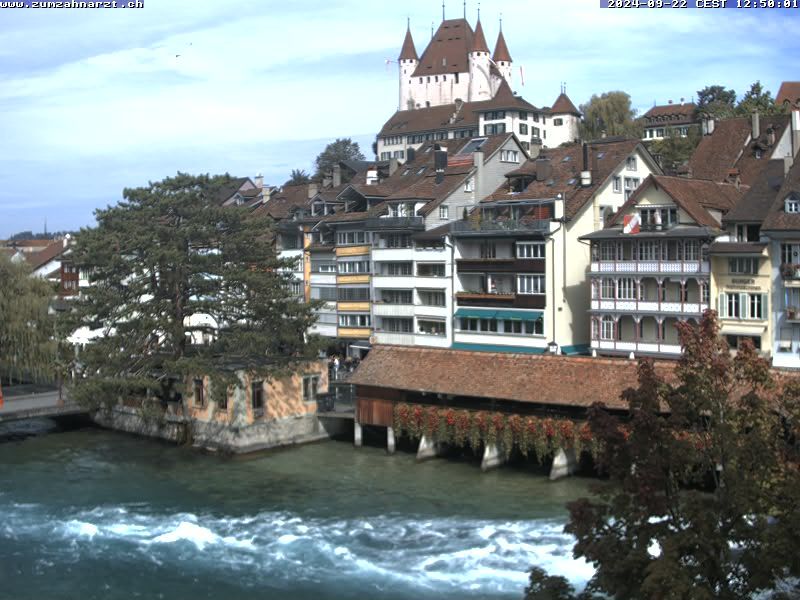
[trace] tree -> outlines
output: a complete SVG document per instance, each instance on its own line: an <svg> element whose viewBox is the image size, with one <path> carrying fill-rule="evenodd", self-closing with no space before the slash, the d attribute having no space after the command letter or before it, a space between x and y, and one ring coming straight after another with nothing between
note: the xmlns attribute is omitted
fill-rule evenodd
<svg viewBox="0 0 800 600"><path fill-rule="evenodd" d="M721 85L710 85L698 91L697 113L700 115L708 115L713 117L718 120L732 117L735 113L736 92Z"/></svg>
<svg viewBox="0 0 800 600"><path fill-rule="evenodd" d="M300 169L293 169L291 173L291 177L284 185L288 186L299 185L307 184L311 182L311 178L309 174L304 170Z"/></svg>
<svg viewBox="0 0 800 600"><path fill-rule="evenodd" d="M91 406L124 398L156 397L163 403L176 397L187 377L211 376L213 393L220 393L238 382L233 368L266 378L290 372L298 360L316 357L316 340L306 341L306 332L314 321L314 304L296 302L289 290L293 261L277 257L271 239L271 219L252 215L246 207L220 206L218 191L231 178L179 174L143 188L125 189L123 202L96 212L97 228L82 230L76 237L73 260L90 273L90 286L79 300L71 320L72 330L83 327L99 334L83 351L76 366L84 373L75 383L73 397Z"/></svg>
<svg viewBox="0 0 800 600"><path fill-rule="evenodd" d="M736 114L739 116L748 116L757 111L762 115L767 115L780 114L784 112L784 107L775 104L770 91L765 91L760 81L756 81L745 94L736 107Z"/></svg>
<svg viewBox="0 0 800 600"><path fill-rule="evenodd" d="M707 311L698 327L682 323L678 327L684 353L672 376L664 375L651 360L639 361L639 386L622 394L630 406L627 423L608 414L600 405L594 408L590 417L591 429L601 442L601 464L614 484L600 491L598 499L581 499L569 505L570 520L565 530L578 538L573 554L591 561L597 569L583 597L597 592L618 599L649 598L745 599L783 583L799 593L800 557L796 551L800 528L797 492L800 487L800 459L796 442L800 429L800 386L797 380L776 382L767 362L747 343L732 359L727 344L720 338L715 313ZM565 583L559 578L549 578L536 574L538 587Z"/></svg>
<svg viewBox="0 0 800 600"><path fill-rule="evenodd" d="M662 168L667 175L676 175L680 166L687 163L700 141L701 135L697 126L691 126L687 136L680 136L673 128L667 128L667 134L665 138L651 142L648 149L652 154L658 158Z"/></svg>
<svg viewBox="0 0 800 600"><path fill-rule="evenodd" d="M605 92L600 96L594 94L588 102L580 106L580 111L584 116L582 124L582 137L587 140L598 139L604 134L608 136L621 136L637 138L641 138L643 133L643 127L636 119L636 112L631 105L631 98L627 93L620 91Z"/></svg>
<svg viewBox="0 0 800 600"><path fill-rule="evenodd" d="M361 153L358 142L354 142L349 138L338 138L333 142L329 143L321 153L316 157L315 161L316 171L314 177L317 180L321 180L326 174L331 172L335 164L344 160L365 160L365 156Z"/></svg>
<svg viewBox="0 0 800 600"><path fill-rule="evenodd" d="M0 346L0 375L12 378L43 378L54 373L56 345L54 341L54 327L52 317L48 315L49 304L54 292L51 285L45 280L33 276L26 262L15 262L0 253ZM0 399L3 391L0 386Z"/></svg>

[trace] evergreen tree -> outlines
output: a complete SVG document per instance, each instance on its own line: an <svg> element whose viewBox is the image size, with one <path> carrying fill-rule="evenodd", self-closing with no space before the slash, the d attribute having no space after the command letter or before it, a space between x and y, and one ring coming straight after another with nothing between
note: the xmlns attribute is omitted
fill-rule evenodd
<svg viewBox="0 0 800 600"><path fill-rule="evenodd" d="M289 186L307 184L311 182L311 178L309 174L304 170L300 169L293 169L290 178L284 185Z"/></svg>
<svg viewBox="0 0 800 600"><path fill-rule="evenodd" d="M623 393L630 407L626 424L596 406L589 419L592 430L602 444L601 463L614 485L604 488L595 500L582 499L570 504L570 521L564 530L578 538L573 554L591 561L597 570L582 597L749 600L762 591L788 586L795 598L800 589L800 555L795 551L800 529L797 492L800 488L800 458L797 447L800 419L800 386L796 381L775 382L767 361L758 356L751 343L742 347L733 359L725 342L721 339L714 311L708 311L699 326L680 323L679 332L684 353L677 366L674 380L662 378L651 360L640 360L638 388ZM531 591L556 590L552 598L575 597L562 578L550 578L537 571L531 577ZM529 594L528 599L549 597Z"/></svg>
<svg viewBox="0 0 800 600"><path fill-rule="evenodd" d="M746 93L736 107L736 114L739 116L748 116L757 111L762 115L767 115L780 114L784 112L784 107L776 105L770 91L764 89L760 81L756 81Z"/></svg>
<svg viewBox="0 0 800 600"><path fill-rule="evenodd" d="M351 141L351 138L338 138L333 142L329 143L326 147L315 159L316 173L315 171L314 179L321 181L324 176L332 171L335 164L344 160L365 160L365 157L360 150L359 143Z"/></svg>
<svg viewBox="0 0 800 600"><path fill-rule="evenodd" d="M708 115L713 117L718 120L732 117L735 113L736 92L721 85L710 85L698 91L697 113L701 115Z"/></svg>
<svg viewBox="0 0 800 600"><path fill-rule="evenodd" d="M298 360L316 357L316 340L306 340L306 332L314 321L313 305L298 302L289 291L293 261L277 257L271 239L269 217L253 217L246 207L221 207L219 191L231 178L179 174L143 188L125 189L122 203L96 212L97 228L82 230L76 237L74 261L90 273L90 285L79 300L69 322L74 330L81 326L99 334L81 353L78 366L84 375L77 379L72 395L78 400L93 406L123 398L153 396L164 402L175 398L187 377L209 375L212 379L212 393L221 393L236 382L232 366L266 378L290 372Z"/></svg>
<svg viewBox="0 0 800 600"><path fill-rule="evenodd" d="M56 345L54 341L54 320L48 313L50 301L55 292L47 281L33 276L26 262L15 262L0 253L0 338L0 377L47 379L56 372Z"/></svg>
<svg viewBox="0 0 800 600"><path fill-rule="evenodd" d="M601 138L603 134L610 136L619 136L641 138L643 134L643 126L636 119L636 112L631 105L631 98L627 93L620 91L610 91L599 96L594 94L588 102L580 106L580 111L583 115L581 131L583 140L593 140Z"/></svg>

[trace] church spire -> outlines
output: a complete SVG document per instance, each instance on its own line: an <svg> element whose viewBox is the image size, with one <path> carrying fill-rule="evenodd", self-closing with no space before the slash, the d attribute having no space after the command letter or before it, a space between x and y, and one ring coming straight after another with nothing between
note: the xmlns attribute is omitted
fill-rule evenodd
<svg viewBox="0 0 800 600"><path fill-rule="evenodd" d="M512 60L501 28L496 44L493 55L493 59L495 63L504 62L512 62Z"/></svg>
<svg viewBox="0 0 800 600"><path fill-rule="evenodd" d="M418 56L410 30L410 19L409 22L399 58L399 60L418 60Z"/></svg>
<svg viewBox="0 0 800 600"><path fill-rule="evenodd" d="M473 36L472 43L471 52L482 52L489 53L489 49L486 41L481 22L478 20Z"/></svg>

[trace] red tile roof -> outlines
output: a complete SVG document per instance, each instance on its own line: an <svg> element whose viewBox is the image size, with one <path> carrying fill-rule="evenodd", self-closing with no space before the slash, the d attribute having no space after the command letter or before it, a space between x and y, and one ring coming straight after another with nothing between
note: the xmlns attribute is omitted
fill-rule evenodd
<svg viewBox="0 0 800 600"><path fill-rule="evenodd" d="M67 241L63 239L51 242L46 248L38 252L33 253L29 253L25 255L26 260L33 270L39 269L58 257L66 251L68 247Z"/></svg>
<svg viewBox="0 0 800 600"><path fill-rule="evenodd" d="M474 34L472 39L472 43L470 48L471 52L483 52L488 53L489 51L488 45L486 41L481 22L478 20Z"/></svg>
<svg viewBox="0 0 800 600"><path fill-rule="evenodd" d="M505 40L502 30L501 30L498 37L493 55L493 60L496 62L513 62Z"/></svg>
<svg viewBox="0 0 800 600"><path fill-rule="evenodd" d="M256 209L255 213L262 214L266 214L277 220L284 219L288 217L295 208L304 207L309 204L309 199L308 195L309 187L308 183L299 185L289 185L285 186L264 204Z"/></svg>
<svg viewBox="0 0 800 600"><path fill-rule="evenodd" d="M468 71L468 54L473 44L473 31L466 19L444 20L425 50L415 71L412 76L417 77L446 74L463 73Z"/></svg>
<svg viewBox="0 0 800 600"><path fill-rule="evenodd" d="M773 203L762 225L762 231L789 231L800 232L800 214L790 213L785 213L785 200L791 194L800 200L800 161L796 161L785 177L783 184L773 200Z"/></svg>
<svg viewBox="0 0 800 600"><path fill-rule="evenodd" d="M682 103L680 104L671 104L655 106L649 109L642 117L646 120L662 117L683 117L691 122L695 122L695 114L697 109L697 105L693 103Z"/></svg>
<svg viewBox="0 0 800 600"><path fill-rule="evenodd" d="M581 114L574 104L566 94L567 93L561 93L550 109L551 114L569 114L579 116L581 116Z"/></svg>
<svg viewBox="0 0 800 600"><path fill-rule="evenodd" d="M458 350L376 345L362 362L349 382L356 385L479 398L489 398L547 405L588 407L597 402L604 402L609 408L626 409L628 405L619 398L624 389L637 386L637 362L619 359L477 352ZM673 375L674 363L658 362L657 371L668 379Z"/></svg>
<svg viewBox="0 0 800 600"><path fill-rule="evenodd" d="M418 57L413 40L410 30L408 27L398 60L418 60Z"/></svg>
<svg viewBox="0 0 800 600"><path fill-rule="evenodd" d="M786 103L794 107L800 107L800 81L796 81L792 82L784 82L782 83L776 98L775 103L779 105Z"/></svg>

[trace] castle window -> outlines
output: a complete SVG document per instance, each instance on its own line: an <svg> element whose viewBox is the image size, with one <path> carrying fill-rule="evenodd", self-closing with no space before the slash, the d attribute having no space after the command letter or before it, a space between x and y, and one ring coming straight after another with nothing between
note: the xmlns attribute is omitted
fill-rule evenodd
<svg viewBox="0 0 800 600"><path fill-rule="evenodd" d="M519 119L522 120L527 120L528 116L528 113L524 111L520 111L519 114Z"/></svg>
<svg viewBox="0 0 800 600"><path fill-rule="evenodd" d="M455 83L458 84L459 82L459 73L455 73Z"/></svg>
<svg viewBox="0 0 800 600"><path fill-rule="evenodd" d="M562 126L563 124L563 119L559 118L555 118L557 119L554 119L553 124L555 126Z"/></svg>
<svg viewBox="0 0 800 600"><path fill-rule="evenodd" d="M446 75L443 75L442 78L443 81L446 81Z"/></svg>
<svg viewBox="0 0 800 600"><path fill-rule="evenodd" d="M527 135L529 131L528 126L527 124L521 123L520 122L519 127L520 134L525 135Z"/></svg>
<svg viewBox="0 0 800 600"><path fill-rule="evenodd" d="M427 81L425 82L430 83L430 76L427 76Z"/></svg>
<svg viewBox="0 0 800 600"><path fill-rule="evenodd" d="M439 83L438 82L438 76L435 76L435 82Z"/></svg>

